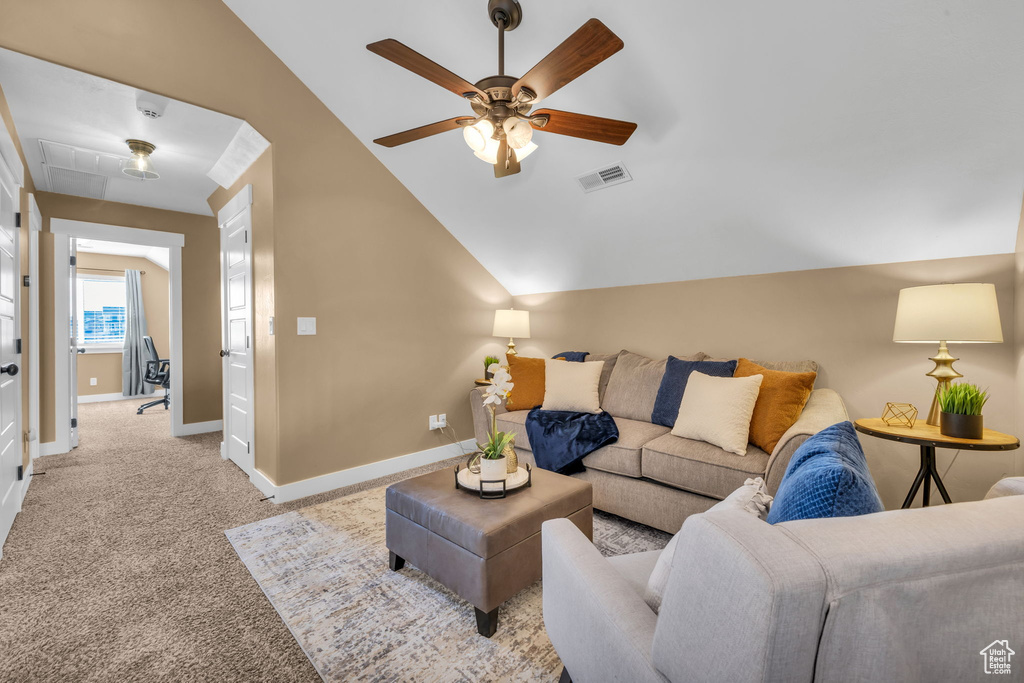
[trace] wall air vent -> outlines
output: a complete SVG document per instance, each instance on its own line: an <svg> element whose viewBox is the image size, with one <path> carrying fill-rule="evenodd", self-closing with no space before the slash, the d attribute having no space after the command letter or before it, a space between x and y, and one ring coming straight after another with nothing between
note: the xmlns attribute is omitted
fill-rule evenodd
<svg viewBox="0 0 1024 683"><path fill-rule="evenodd" d="M585 193L589 193L601 189L631 181L632 179L628 171L623 164L620 162L615 164L588 172L576 177L577 182Z"/></svg>
<svg viewBox="0 0 1024 683"><path fill-rule="evenodd" d="M45 165L50 192L100 199L103 199L108 178L102 175Z"/></svg>

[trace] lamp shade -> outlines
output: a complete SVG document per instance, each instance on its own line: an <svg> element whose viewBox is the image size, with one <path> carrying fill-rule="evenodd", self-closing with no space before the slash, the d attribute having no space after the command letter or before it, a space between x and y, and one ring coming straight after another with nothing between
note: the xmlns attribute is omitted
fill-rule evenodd
<svg viewBox="0 0 1024 683"><path fill-rule="evenodd" d="M1003 338L994 284L980 283L962 283L922 286L902 289L899 294L893 341L898 342L962 343L971 342L1002 342Z"/></svg>
<svg viewBox="0 0 1024 683"><path fill-rule="evenodd" d="M495 311L493 331L494 336L501 337L530 338L529 312L524 310L501 309Z"/></svg>

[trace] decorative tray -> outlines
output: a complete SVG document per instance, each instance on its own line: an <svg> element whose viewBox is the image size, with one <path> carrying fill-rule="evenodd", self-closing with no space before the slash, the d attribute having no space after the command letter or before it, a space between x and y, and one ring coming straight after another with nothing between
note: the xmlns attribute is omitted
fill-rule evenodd
<svg viewBox="0 0 1024 683"><path fill-rule="evenodd" d="M459 465L455 467L456 488L462 488L468 491L478 492L481 498L486 499L504 498L507 492L532 485L532 469L528 463L525 468L520 466L515 473L509 474L504 480L494 481L481 481L480 474L472 473L469 469Z"/></svg>

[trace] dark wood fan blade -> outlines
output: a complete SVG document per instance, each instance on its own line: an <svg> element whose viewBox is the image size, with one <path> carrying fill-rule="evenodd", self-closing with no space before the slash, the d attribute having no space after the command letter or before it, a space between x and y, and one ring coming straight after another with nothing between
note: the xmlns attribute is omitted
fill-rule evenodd
<svg viewBox="0 0 1024 683"><path fill-rule="evenodd" d="M521 88L526 87L535 94L534 101L538 101L550 95L623 48L623 42L598 19L592 18L543 59L513 85L512 94L518 95Z"/></svg>
<svg viewBox="0 0 1024 683"><path fill-rule="evenodd" d="M637 127L635 123L549 109L542 109L531 113L531 116L547 116L549 121L543 126L534 125L536 129L545 132L552 133L617 145L621 145L626 142Z"/></svg>
<svg viewBox="0 0 1024 683"><path fill-rule="evenodd" d="M516 156L515 150L509 147L506 140L502 139L499 144L499 148L497 154L497 161L494 166L494 174L496 178L499 178L515 174L520 172L521 168L520 164Z"/></svg>
<svg viewBox="0 0 1024 683"><path fill-rule="evenodd" d="M441 133L461 127L458 122L463 121L474 121L472 117L462 116L426 125L374 140L375 143L388 147L393 147Z"/></svg>
<svg viewBox="0 0 1024 683"><path fill-rule="evenodd" d="M387 39L366 45L368 50L431 81L460 96L470 93L477 93L486 101L487 95L467 81L394 39Z"/></svg>

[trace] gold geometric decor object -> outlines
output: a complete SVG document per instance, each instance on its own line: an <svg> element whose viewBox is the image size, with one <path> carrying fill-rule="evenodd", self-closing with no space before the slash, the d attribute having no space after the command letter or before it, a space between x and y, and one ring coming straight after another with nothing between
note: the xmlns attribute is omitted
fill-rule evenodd
<svg viewBox="0 0 1024 683"><path fill-rule="evenodd" d="M881 418L886 425L893 426L904 426L912 429L918 416L918 409L910 403L901 403L887 402L886 406Z"/></svg>

